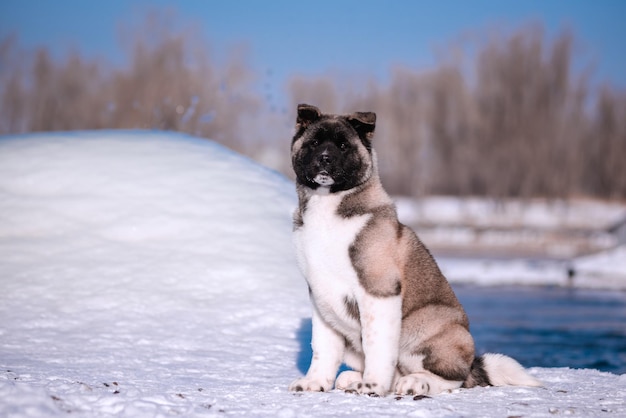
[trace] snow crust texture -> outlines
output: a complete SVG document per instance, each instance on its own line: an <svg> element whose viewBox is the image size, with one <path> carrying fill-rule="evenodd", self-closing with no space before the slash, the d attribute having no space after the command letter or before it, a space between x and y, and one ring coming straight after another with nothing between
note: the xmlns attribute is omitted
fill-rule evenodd
<svg viewBox="0 0 626 418"><path fill-rule="evenodd" d="M214 143L177 134L104 131L0 138L0 417L75 416L79 417L252 416L267 417L418 416L626 416L626 377L590 370L531 368L531 373L546 384L545 388L474 388L425 399L385 397L376 399L334 392L320 394L287 392L288 383L304 372L310 335L304 325L310 313L306 286L296 267L291 240L291 213L296 204L293 185L281 176Z"/></svg>

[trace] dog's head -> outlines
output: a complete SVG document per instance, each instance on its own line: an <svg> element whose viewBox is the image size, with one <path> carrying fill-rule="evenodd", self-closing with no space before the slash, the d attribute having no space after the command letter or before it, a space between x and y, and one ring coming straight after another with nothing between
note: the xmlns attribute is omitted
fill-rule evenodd
<svg viewBox="0 0 626 418"><path fill-rule="evenodd" d="M300 103L298 107L296 130L292 143L292 162L298 183L312 189L320 187L328 187L331 193L351 189L364 183L371 177L374 170L374 160L371 142L375 127L376 114L371 112L358 112L348 115L340 115L322 114L317 107Z"/></svg>

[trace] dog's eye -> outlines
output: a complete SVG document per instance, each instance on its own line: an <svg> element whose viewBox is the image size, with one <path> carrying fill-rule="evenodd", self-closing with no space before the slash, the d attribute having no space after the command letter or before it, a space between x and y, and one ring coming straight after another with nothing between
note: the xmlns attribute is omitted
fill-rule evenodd
<svg viewBox="0 0 626 418"><path fill-rule="evenodd" d="M320 143L319 140L315 139L316 140L312 140L309 144L311 147L315 147L319 146Z"/></svg>
<svg viewBox="0 0 626 418"><path fill-rule="evenodd" d="M339 145L340 150L342 151L346 151L349 147L349 145L347 141L342 141Z"/></svg>

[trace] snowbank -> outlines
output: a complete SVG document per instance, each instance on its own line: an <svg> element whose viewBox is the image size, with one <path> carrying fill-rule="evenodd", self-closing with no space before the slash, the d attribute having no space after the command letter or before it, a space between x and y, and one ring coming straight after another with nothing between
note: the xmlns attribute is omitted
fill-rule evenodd
<svg viewBox="0 0 626 418"><path fill-rule="evenodd" d="M424 400L358 397L341 393L295 394L285 391L290 381L303 372L309 338L304 319L310 316L306 287L296 268L290 238L292 209L296 204L292 185L284 178L211 142L176 134L145 132L87 132L83 133L34 135L0 140L0 417L80 416L198 416L231 415L292 417L299 416L481 416L626 415L626 377L590 370L530 369L546 383L546 388L482 388L459 391Z"/></svg>

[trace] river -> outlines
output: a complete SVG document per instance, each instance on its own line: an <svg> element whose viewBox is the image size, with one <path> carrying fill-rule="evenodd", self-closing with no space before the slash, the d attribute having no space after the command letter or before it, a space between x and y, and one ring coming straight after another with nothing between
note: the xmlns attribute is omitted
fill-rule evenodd
<svg viewBox="0 0 626 418"><path fill-rule="evenodd" d="M486 287L463 285L455 285L454 290L467 311L475 340L477 353L493 352L506 354L515 358L526 367L555 367L590 368L620 374L626 373L626 292L606 291L556 287Z"/></svg>

